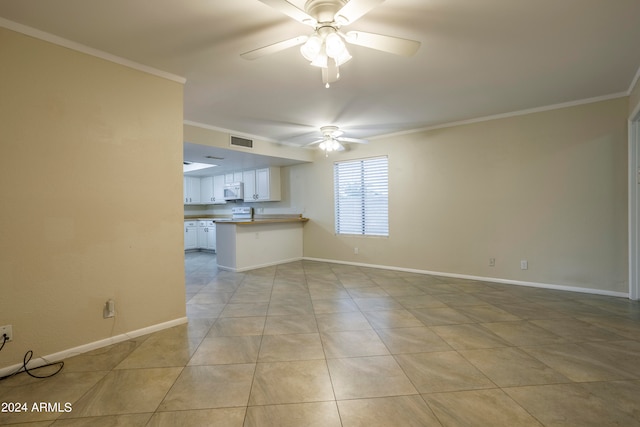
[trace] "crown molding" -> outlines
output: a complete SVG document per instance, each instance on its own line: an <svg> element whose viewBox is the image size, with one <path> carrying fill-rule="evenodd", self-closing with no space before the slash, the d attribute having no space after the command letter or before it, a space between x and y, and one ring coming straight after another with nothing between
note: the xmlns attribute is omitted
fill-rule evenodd
<svg viewBox="0 0 640 427"><path fill-rule="evenodd" d="M0 18L0 26L19 33L29 36L86 54L96 57L133 69L176 82L184 85L186 82L186 78L179 76L160 70L93 48L31 27L8 20L4 18Z"/></svg>
<svg viewBox="0 0 640 427"><path fill-rule="evenodd" d="M536 113L571 107L625 97L629 95L626 91L617 93L568 102L562 103L505 113L464 120L440 124L417 129L410 130L387 134L367 138L372 140L411 134L440 129L465 125L495 120L519 116Z"/></svg>

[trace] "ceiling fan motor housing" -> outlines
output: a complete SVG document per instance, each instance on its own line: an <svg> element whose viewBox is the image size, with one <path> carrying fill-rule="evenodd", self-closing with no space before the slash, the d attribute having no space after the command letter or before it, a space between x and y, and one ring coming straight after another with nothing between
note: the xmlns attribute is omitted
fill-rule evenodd
<svg viewBox="0 0 640 427"><path fill-rule="evenodd" d="M342 133L337 126L324 126L320 128L321 132L325 138L337 137L343 134Z"/></svg>
<svg viewBox="0 0 640 427"><path fill-rule="evenodd" d="M332 23L336 14L347 2L346 0L308 0L305 4L305 12L312 17L315 18L318 23Z"/></svg>

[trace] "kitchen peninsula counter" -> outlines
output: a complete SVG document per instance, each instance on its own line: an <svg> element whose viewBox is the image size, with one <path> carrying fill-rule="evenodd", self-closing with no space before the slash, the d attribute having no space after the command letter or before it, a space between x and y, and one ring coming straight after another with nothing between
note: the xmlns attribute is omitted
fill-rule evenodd
<svg viewBox="0 0 640 427"><path fill-rule="evenodd" d="M309 220L300 216L256 216L252 220L230 219L216 219L217 263L220 269L238 272L300 260L303 255L303 226Z"/></svg>
<svg viewBox="0 0 640 427"><path fill-rule="evenodd" d="M228 223L242 225L258 225L272 223L303 223L308 221L308 218L297 217L295 218L256 218L249 220L220 219L215 219L215 223Z"/></svg>

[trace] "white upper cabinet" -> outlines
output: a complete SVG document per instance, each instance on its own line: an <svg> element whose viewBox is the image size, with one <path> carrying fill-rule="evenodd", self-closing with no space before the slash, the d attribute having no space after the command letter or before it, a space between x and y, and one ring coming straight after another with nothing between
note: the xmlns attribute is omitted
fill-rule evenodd
<svg viewBox="0 0 640 427"><path fill-rule="evenodd" d="M219 175L217 176L209 177L205 177L201 178L201 204L222 204L226 203L224 199L224 187L225 175Z"/></svg>
<svg viewBox="0 0 640 427"><path fill-rule="evenodd" d="M183 178L184 204L200 204L201 200L200 179L199 177L193 177L187 176Z"/></svg>
<svg viewBox="0 0 640 427"><path fill-rule="evenodd" d="M244 202L251 202L281 201L280 168L276 167L271 167L254 170L243 171L244 193Z"/></svg>
<svg viewBox="0 0 640 427"><path fill-rule="evenodd" d="M242 181L244 185L244 202L254 202L256 197L255 184L256 170L248 170L243 172L243 177Z"/></svg>
<svg viewBox="0 0 640 427"><path fill-rule="evenodd" d="M201 202L204 204L213 204L215 200L214 200L213 177L202 177L201 180Z"/></svg>
<svg viewBox="0 0 640 427"><path fill-rule="evenodd" d="M281 201L280 168L272 167L270 168L265 168L256 170L256 185L257 201Z"/></svg>
<svg viewBox="0 0 640 427"><path fill-rule="evenodd" d="M228 173L224 175L225 179L225 183L229 183L242 182L243 178L243 172L234 172L232 173Z"/></svg>
<svg viewBox="0 0 640 427"><path fill-rule="evenodd" d="M222 175L203 177L198 177L186 176L183 178L184 188L184 204L197 204L201 205L222 204L226 203L224 199L224 187L226 183L244 182L244 202L253 202L281 201L280 167L263 168L229 173Z"/></svg>
<svg viewBox="0 0 640 427"><path fill-rule="evenodd" d="M216 204L222 204L226 203L224 199L224 195L225 175L218 175L213 177L213 186L214 200Z"/></svg>

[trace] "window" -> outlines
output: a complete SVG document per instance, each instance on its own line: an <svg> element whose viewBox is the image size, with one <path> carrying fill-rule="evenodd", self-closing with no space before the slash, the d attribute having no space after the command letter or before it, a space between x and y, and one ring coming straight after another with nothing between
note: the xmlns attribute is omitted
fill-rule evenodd
<svg viewBox="0 0 640 427"><path fill-rule="evenodd" d="M388 158L384 157L365 159L352 161L338 162L334 163L334 182L335 216L336 220L335 229L337 234L350 234L380 236L388 236Z"/></svg>

